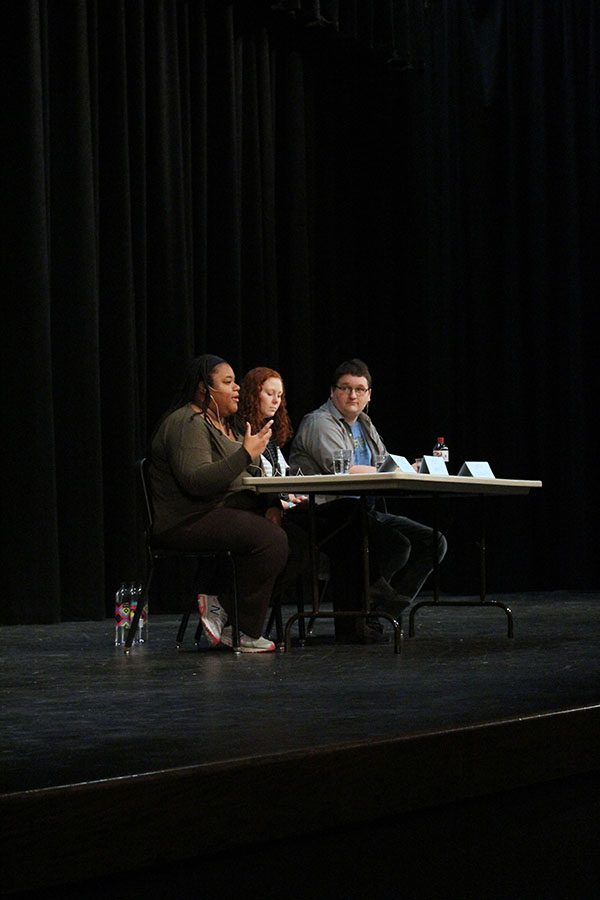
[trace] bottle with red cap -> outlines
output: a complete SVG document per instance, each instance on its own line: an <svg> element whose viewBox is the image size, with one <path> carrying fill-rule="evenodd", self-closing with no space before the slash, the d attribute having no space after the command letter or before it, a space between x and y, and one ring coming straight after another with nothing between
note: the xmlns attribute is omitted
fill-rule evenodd
<svg viewBox="0 0 600 900"><path fill-rule="evenodd" d="M433 456L441 457L447 464L449 460L449 449L445 442L445 436L438 436L432 452Z"/></svg>

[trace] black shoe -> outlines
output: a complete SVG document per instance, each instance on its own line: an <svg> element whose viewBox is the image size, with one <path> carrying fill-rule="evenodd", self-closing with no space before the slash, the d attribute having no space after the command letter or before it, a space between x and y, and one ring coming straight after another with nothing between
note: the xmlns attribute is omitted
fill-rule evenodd
<svg viewBox="0 0 600 900"><path fill-rule="evenodd" d="M384 633L383 625L376 619L367 619L357 618L355 629L357 643L370 645L375 644L388 644L390 639L388 635Z"/></svg>
<svg viewBox="0 0 600 900"><path fill-rule="evenodd" d="M410 600L396 593L396 592L385 578L380 577L369 587L369 599L371 608L375 611L380 610L389 613L395 617L405 609L410 606Z"/></svg>
<svg viewBox="0 0 600 900"><path fill-rule="evenodd" d="M389 643L389 636L384 633L383 627L379 620L373 617L366 620L361 617L349 622L344 619L344 623L347 627L342 631L336 631L335 638L335 644L385 644Z"/></svg>

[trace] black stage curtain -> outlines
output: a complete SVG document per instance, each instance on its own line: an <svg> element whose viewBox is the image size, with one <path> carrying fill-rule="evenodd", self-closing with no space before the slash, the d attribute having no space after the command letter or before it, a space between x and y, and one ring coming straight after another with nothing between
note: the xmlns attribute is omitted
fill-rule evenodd
<svg viewBox="0 0 600 900"><path fill-rule="evenodd" d="M592 297L599 260L592 241L598 206L598 16L593 2L382 2L290 3L159 0L15 0L2 8L2 171L5 326L2 331L4 433L1 621L10 623L102 618L119 581L139 577L143 561L133 465L193 354L209 350L229 359L238 373L256 364L270 364L284 372L293 421L326 398L329 375L339 360L356 354L368 359L376 381L371 411L390 448L410 456L427 452L436 434L445 433L457 465L464 459L489 459L498 475L544 478L541 496L500 505L490 524L499 548L491 563L497 589L597 588L590 533L595 491L590 432L596 312ZM448 588L471 590L470 575L458 551L446 566ZM460 535L461 516L447 519L450 533Z"/></svg>
<svg viewBox="0 0 600 900"><path fill-rule="evenodd" d="M600 11L596 2L449 0L428 3L423 105L427 247L426 295L430 318L428 356L442 377L430 383L429 409L438 409L442 430L452 434L455 457L489 459L497 473L541 478L546 486L533 503L525 503L492 523L494 534L508 536L512 552L495 565L502 586L522 584L550 590L557 587L599 589L592 523L598 497L593 445L597 382L594 372L598 321L596 290L600 269L597 241L599 214L599 92Z"/></svg>

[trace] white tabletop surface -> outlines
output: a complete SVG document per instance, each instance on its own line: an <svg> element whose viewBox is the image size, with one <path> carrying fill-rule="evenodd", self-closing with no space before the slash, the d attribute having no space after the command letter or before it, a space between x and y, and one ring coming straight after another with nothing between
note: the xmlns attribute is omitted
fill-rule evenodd
<svg viewBox="0 0 600 900"><path fill-rule="evenodd" d="M479 494L527 494L532 489L542 487L542 482L538 480L508 479L502 478L478 478L466 476L417 474L398 472L378 473L336 475L278 476L258 478L250 476L243 477L243 485L262 493L279 492L302 494L318 493L320 494L402 492L408 491L438 493Z"/></svg>

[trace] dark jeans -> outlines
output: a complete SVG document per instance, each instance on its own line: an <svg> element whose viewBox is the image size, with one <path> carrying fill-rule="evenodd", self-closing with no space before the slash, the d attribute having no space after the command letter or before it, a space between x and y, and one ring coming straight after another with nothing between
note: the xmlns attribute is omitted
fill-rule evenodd
<svg viewBox="0 0 600 900"><path fill-rule="evenodd" d="M371 581L379 574L391 583L396 593L405 599L412 600L417 595L433 568L433 529L408 518L374 510L369 512L370 541L376 568ZM438 532L437 562L441 562L447 550L447 542L444 536Z"/></svg>
<svg viewBox="0 0 600 900"><path fill-rule="evenodd" d="M266 615L273 593L282 593L297 579L298 575L308 564L308 543L305 533L291 525L284 528L274 524L257 512L222 506L157 538L162 547L189 551L217 549L230 550L234 555L237 577L239 623L241 631L251 637L261 636ZM211 572L207 592L218 594L223 607L230 612L223 571L218 569Z"/></svg>
<svg viewBox="0 0 600 900"><path fill-rule="evenodd" d="M407 518L374 510L368 510L370 579L372 583L382 576L391 583L395 591L405 599L414 599L434 567L432 550L433 529ZM363 606L362 587L363 583L362 538L359 501L353 498L344 498L317 505L316 525L319 548L328 556L330 563L330 579L329 586L334 610L360 610ZM356 621L353 617L335 619L335 633L339 638L355 634ZM447 544L445 537L440 533L438 543L438 563L446 554ZM306 529L309 525L307 512L299 511L291 516Z"/></svg>

